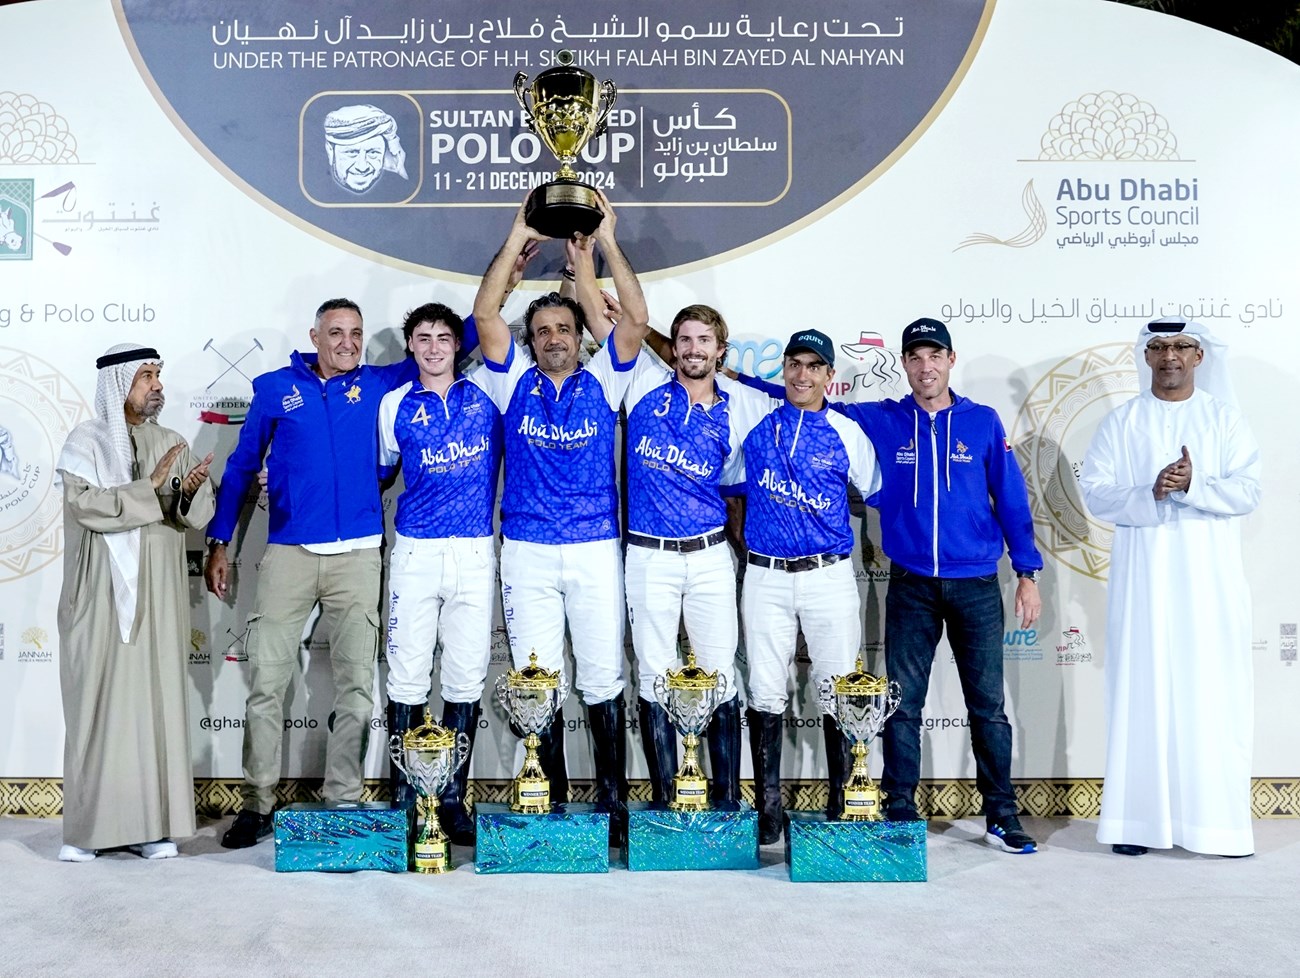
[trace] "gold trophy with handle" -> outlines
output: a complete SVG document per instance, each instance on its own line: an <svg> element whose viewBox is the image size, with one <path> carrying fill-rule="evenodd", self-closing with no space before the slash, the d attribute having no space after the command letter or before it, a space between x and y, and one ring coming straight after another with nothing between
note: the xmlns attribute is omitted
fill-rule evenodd
<svg viewBox="0 0 1300 978"><path fill-rule="evenodd" d="M527 126L559 161L560 167L555 180L537 187L530 196L524 213L529 226L550 238L567 239L575 233L590 234L599 224L603 216L593 189L579 179L573 165L587 143L605 132L608 117L617 97L617 90L611 79L598 83L592 74L575 66L573 51L559 51L554 66L542 72L529 84L529 76L521 71L515 76L514 91Z"/></svg>
<svg viewBox="0 0 1300 978"><path fill-rule="evenodd" d="M513 782L511 811L524 814L545 814L551 811L550 784L539 758L540 735L547 731L568 694L569 688L562 669L548 670L539 665L535 651L530 654L530 664L521 670L512 669L497 681L496 694L514 726L523 733L526 752L523 766Z"/></svg>
<svg viewBox="0 0 1300 978"><path fill-rule="evenodd" d="M844 807L840 820L853 821L878 821L883 819L881 790L870 776L867 761L870 741L878 735L885 722L899 706L901 692L899 683L865 673L860 656L852 673L823 680L819 690L819 703L823 712L833 717L852 744L853 766L844 787Z"/></svg>
<svg viewBox="0 0 1300 978"><path fill-rule="evenodd" d="M467 759L470 751L468 736L464 731L458 734L435 724L430 712L426 707L423 725L391 736L389 743L390 757L417 792L417 834L411 845L410 864L413 871L420 873L446 873L449 868L449 841L442 829L437 816L438 797Z"/></svg>
<svg viewBox="0 0 1300 978"><path fill-rule="evenodd" d="M725 676L698 668L693 650L688 651L687 662L681 669L669 670L655 679L654 688L656 697L683 738L684 758L673 780L674 790L668 808L677 811L700 811L709 809L708 783L700 767L698 754L699 738L707 727L714 712L727 696L727 684Z"/></svg>

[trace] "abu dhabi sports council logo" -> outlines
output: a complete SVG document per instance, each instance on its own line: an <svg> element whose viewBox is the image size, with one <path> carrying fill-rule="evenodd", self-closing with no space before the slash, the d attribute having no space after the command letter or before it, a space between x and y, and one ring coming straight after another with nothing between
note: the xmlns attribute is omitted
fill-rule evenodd
<svg viewBox="0 0 1300 978"><path fill-rule="evenodd" d="M1177 138L1164 116L1136 94L1107 91L1085 93L1065 104L1049 121L1040 136L1038 155L1020 163L1072 164L1068 174L1052 182L1056 187L1054 211L1049 215L1030 178L1021 189L1020 204L1028 223L1007 237L975 231L956 245L954 251L977 245L999 245L1012 248L1027 248L1044 238L1050 223L1067 232L1080 231L1057 239L1058 248L1076 244L1092 247L1105 243L1111 248L1132 245L1149 246L1159 238L1162 245L1197 244L1198 238L1183 230L1201 223L1199 207L1194 205L1195 178L1187 186L1187 196L1180 196L1181 180L1170 184L1148 180L1149 166L1120 180L1113 189L1109 180L1094 182L1081 165L1094 164L1158 164L1187 161L1180 158ZM1091 202L1112 200L1121 206L1091 206ZM1168 234L1164 226L1175 225L1176 234ZM1133 238L1118 233L1121 229L1132 233ZM1160 206L1163 201L1185 206Z"/></svg>
<svg viewBox="0 0 1300 978"><path fill-rule="evenodd" d="M72 428L92 414L72 383L50 364L21 351L0 347L0 548L0 583L25 576L57 559L63 548L62 495L55 487L55 462Z"/></svg>
<svg viewBox="0 0 1300 978"><path fill-rule="evenodd" d="M1139 393L1131 343L1110 343L1082 350L1053 366L1030 390L1011 427L1010 437L1018 463L1025 475L1035 526L1035 538L1040 547L1077 572L1101 581L1107 579L1113 528L1093 518L1084 504L1078 487L1078 476L1091 439L1104 415Z"/></svg>

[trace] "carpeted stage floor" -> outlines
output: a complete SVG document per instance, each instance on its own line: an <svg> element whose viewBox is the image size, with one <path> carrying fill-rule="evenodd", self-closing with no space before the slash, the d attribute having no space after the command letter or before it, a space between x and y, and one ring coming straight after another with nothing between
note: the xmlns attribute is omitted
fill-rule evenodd
<svg viewBox="0 0 1300 978"><path fill-rule="evenodd" d="M1300 969L1300 819L1256 822L1257 856L1238 860L1195 856L1178 850L1125 859L1096 844L1091 821L1024 819L1043 847L1035 856L1009 856L981 844L982 821L930 822L928 884L791 884L778 846L767 847L760 871L736 873L630 873L619 867L604 876L476 876L459 849L457 870L445 876L275 874L270 839L249 850L226 852L216 841L227 822L208 824L181 845L181 859L148 862L128 853L108 854L89 864L59 864L60 820L0 818L0 974L3 978L193 976L536 976L696 978L975 976L1062 978L1189 976L1294 976Z"/></svg>

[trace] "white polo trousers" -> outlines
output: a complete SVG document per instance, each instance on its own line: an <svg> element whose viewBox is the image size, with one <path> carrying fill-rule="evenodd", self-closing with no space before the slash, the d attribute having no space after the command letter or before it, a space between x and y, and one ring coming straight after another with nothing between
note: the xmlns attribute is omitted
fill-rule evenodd
<svg viewBox="0 0 1300 978"><path fill-rule="evenodd" d="M441 696L445 702L478 702L483 694L490 657L495 565L495 554L492 537L421 539L397 535L390 559L387 656L388 670L387 691L390 702L415 705L428 701L435 648L440 637L443 650L441 669Z"/></svg>
<svg viewBox="0 0 1300 978"><path fill-rule="evenodd" d="M588 706L621 696L625 683L623 578L620 545L617 539L565 544L540 544L504 539L501 558L503 608L515 669L527 667L531 651L536 651L539 664L550 670L562 669L566 619L576 668L573 685Z"/></svg>
<svg viewBox="0 0 1300 978"><path fill-rule="evenodd" d="M654 678L683 663L678 654L679 620L683 620L699 666L725 678L728 700L736 693L735 658L738 635L735 568L730 547L724 542L699 551L683 554L629 545L626 554L626 586L628 610L637 665L639 696L655 703Z"/></svg>
<svg viewBox="0 0 1300 978"><path fill-rule="evenodd" d="M815 690L822 679L852 672L860 649L861 629L860 600L851 560L796 573L747 565L741 600L749 673L748 705L757 710L782 715L788 705L790 671L796 652L797 630L802 628L808 647Z"/></svg>

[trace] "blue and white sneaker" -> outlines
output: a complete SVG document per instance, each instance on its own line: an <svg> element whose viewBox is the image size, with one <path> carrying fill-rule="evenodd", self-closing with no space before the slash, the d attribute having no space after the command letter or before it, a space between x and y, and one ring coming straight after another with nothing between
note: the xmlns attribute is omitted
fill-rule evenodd
<svg viewBox="0 0 1300 978"><path fill-rule="evenodd" d="M987 828L984 839L986 843L1007 853L1020 854L1031 854L1037 851L1036 843L1023 829L1015 813L987 820Z"/></svg>

